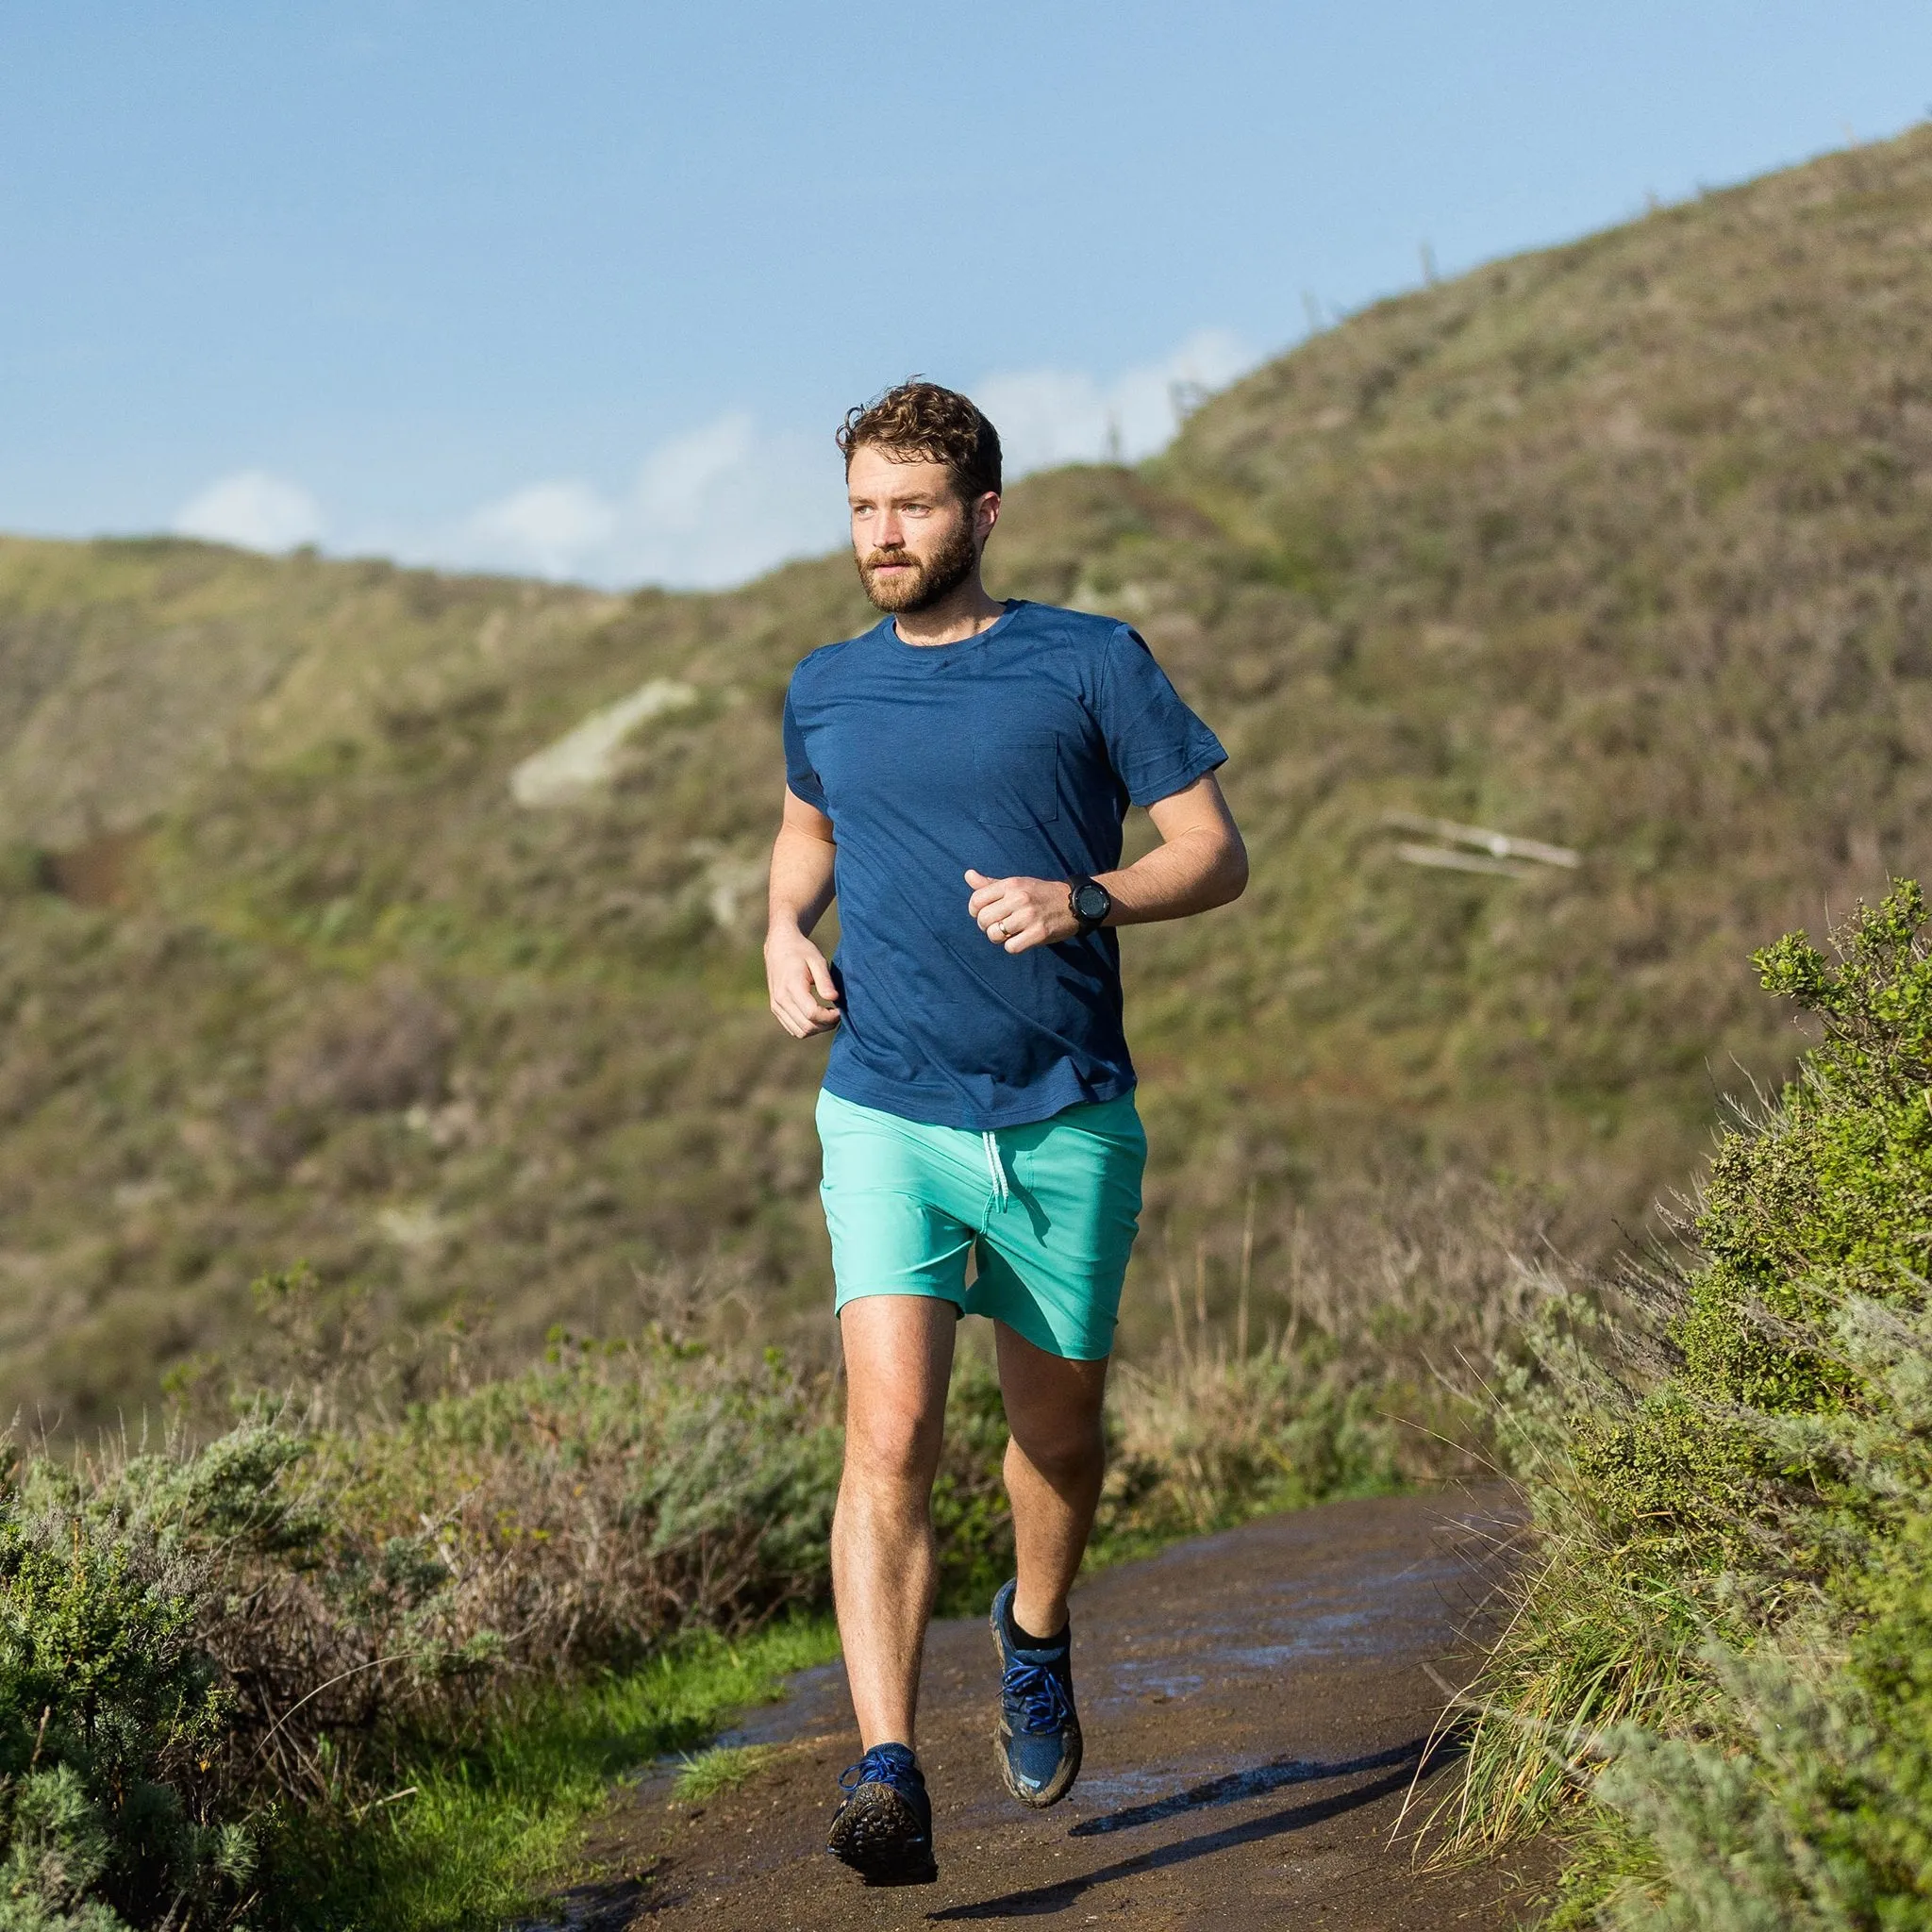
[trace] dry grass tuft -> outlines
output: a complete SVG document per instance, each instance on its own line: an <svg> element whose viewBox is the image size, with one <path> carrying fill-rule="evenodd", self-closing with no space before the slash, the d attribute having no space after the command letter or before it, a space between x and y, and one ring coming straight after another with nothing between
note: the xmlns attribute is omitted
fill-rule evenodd
<svg viewBox="0 0 1932 1932"><path fill-rule="evenodd" d="M1205 1247L1186 1286L1169 1271L1172 1330L1151 1362L1120 1362L1110 1394L1116 1450L1102 1517L1104 1533L1129 1538L1205 1530L1243 1512L1494 1472L1491 1390L1551 1288L1541 1263L1550 1209L1538 1196L1456 1171L1365 1183L1337 1203L1294 1218L1264 1272L1256 1270L1253 1207L1243 1228L1230 1314L1211 1315Z"/></svg>

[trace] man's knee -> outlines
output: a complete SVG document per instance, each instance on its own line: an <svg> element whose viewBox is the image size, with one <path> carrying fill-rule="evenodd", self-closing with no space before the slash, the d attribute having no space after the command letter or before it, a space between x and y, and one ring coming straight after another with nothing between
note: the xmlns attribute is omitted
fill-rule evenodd
<svg viewBox="0 0 1932 1932"><path fill-rule="evenodd" d="M1010 1437L1022 1456L1046 1480L1058 1487L1092 1478L1104 1469L1106 1441L1098 1416L1011 1421Z"/></svg>
<svg viewBox="0 0 1932 1932"><path fill-rule="evenodd" d="M848 1479L892 1484L930 1483L937 1470L943 1417L927 1415L916 1407L893 1403L874 1405L848 1414L844 1467Z"/></svg>

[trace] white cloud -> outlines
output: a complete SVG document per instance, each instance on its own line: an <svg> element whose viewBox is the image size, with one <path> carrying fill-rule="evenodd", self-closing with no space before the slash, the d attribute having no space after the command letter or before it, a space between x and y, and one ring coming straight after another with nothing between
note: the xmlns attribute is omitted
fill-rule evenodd
<svg viewBox="0 0 1932 1932"><path fill-rule="evenodd" d="M833 549L844 537L842 489L830 439L763 433L750 413L739 409L673 438L648 454L628 490L608 494L578 479L533 484L482 507L444 531L395 547L420 561L520 571L620 586L646 582L706 589L741 582L786 559ZM1226 330L1203 329L1158 361L1130 368L1108 381L1066 369L994 372L971 391L1001 430L1009 477L1062 462L1141 458L1167 444L1191 401L1232 381L1259 358Z"/></svg>
<svg viewBox="0 0 1932 1932"><path fill-rule="evenodd" d="M1223 329L1197 330L1160 361L1130 368L1107 383L1085 372L1051 369L991 373L974 387L973 395L999 428L1009 477L1059 463L1116 459L1134 462L1159 450L1172 439L1188 408L1204 392L1221 389L1257 364L1259 358L1241 340Z"/></svg>
<svg viewBox="0 0 1932 1932"><path fill-rule="evenodd" d="M172 527L178 534L264 551L276 552L319 540L325 528L321 507L309 491L298 484L259 470L247 470L221 478L193 496L176 511Z"/></svg>
<svg viewBox="0 0 1932 1932"><path fill-rule="evenodd" d="M566 576L610 541L618 522L616 510L587 485L568 480L532 484L471 514L467 527L478 546L500 562L508 560L543 575Z"/></svg>
<svg viewBox="0 0 1932 1932"><path fill-rule="evenodd" d="M845 537L842 480L830 436L767 431L746 411L734 409L649 450L627 487L608 491L579 477L536 480L447 520L403 528L337 529L331 547L439 567L522 573L623 588L647 582L683 588L716 588L743 582L786 560L833 550ZM1259 358L1226 330L1202 329L1159 360L1129 368L1108 380L1067 369L995 371L970 389L1000 429L1009 478L1061 462L1141 459L1167 444L1193 399L1226 385ZM320 539L325 520L315 497L299 484L254 470L223 478L185 505L175 520L175 530L267 551Z"/></svg>
<svg viewBox="0 0 1932 1932"><path fill-rule="evenodd" d="M736 410L666 441L648 454L628 490L608 494L580 480L533 484L476 509L451 528L396 546L419 560L503 569L617 585L646 582L704 589L741 582L788 558L823 552L840 541L843 528L842 492L836 457L795 435L761 435L750 414Z"/></svg>
<svg viewBox="0 0 1932 1932"><path fill-rule="evenodd" d="M744 477L756 465L759 455L754 421L747 412L736 411L665 443L644 460L633 494L634 506L641 521L688 537L700 529L706 520L707 497Z"/></svg>

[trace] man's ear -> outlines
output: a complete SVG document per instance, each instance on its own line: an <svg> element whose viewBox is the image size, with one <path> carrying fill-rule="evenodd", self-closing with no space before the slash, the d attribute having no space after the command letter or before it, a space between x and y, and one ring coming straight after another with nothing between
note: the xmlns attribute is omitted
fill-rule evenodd
<svg viewBox="0 0 1932 1932"><path fill-rule="evenodd" d="M983 494L976 502L974 513L974 528L982 542L991 534L999 517L1002 500L999 493L990 491Z"/></svg>

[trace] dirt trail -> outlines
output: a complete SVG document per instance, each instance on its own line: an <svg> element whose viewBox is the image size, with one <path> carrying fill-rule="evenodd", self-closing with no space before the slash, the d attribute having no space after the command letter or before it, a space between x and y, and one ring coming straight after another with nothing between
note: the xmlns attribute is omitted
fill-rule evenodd
<svg viewBox="0 0 1932 1932"><path fill-rule="evenodd" d="M599 1834L600 1848L648 1876L630 1886L589 1889L564 1902L558 1924L595 1932L628 1926L713 1932L810 1932L1037 1920L1057 1925L1401 1932L1412 1927L1509 1928L1548 1873L1540 1850L1504 1866L1443 1874L1420 1873L1391 1834L1442 1701L1424 1664L1453 1671L1496 1568L1495 1545L1509 1534L1500 1492L1327 1505L1190 1543L1095 1577L1074 1596L1075 1674L1087 1745L1084 1774L1070 1799L1045 1814L1024 1812L1000 1790L991 1743L995 1671L990 1636L976 1619L934 1626L923 1683L921 1754L935 1801L939 1883L910 1890L868 1890L823 1851L839 1771L858 1755L839 1665L802 1674L786 1703L760 1713L728 1741L780 1744L782 1754L748 1785L700 1807L675 1806L662 1777L630 1792ZM1423 1782L1424 1799L1447 1785L1445 1757Z"/></svg>

